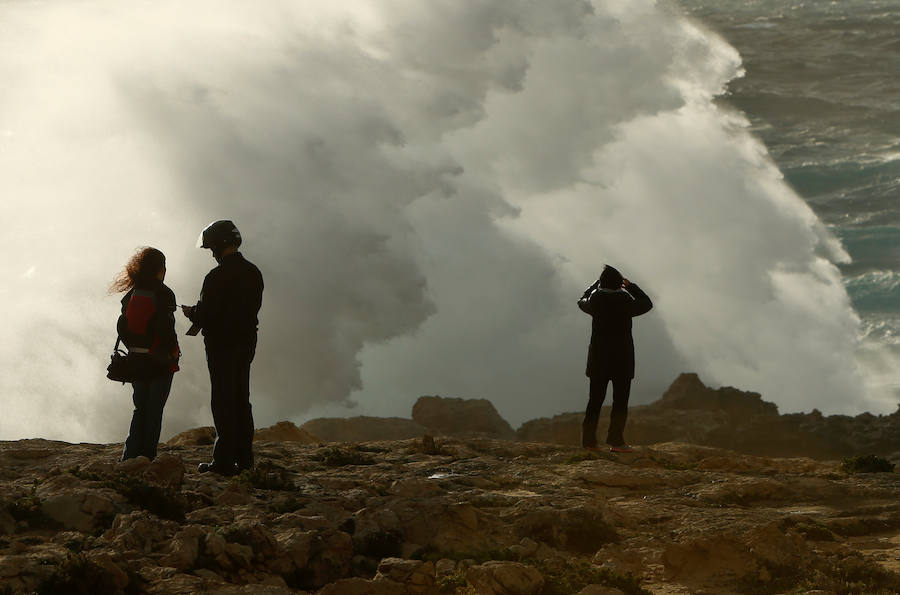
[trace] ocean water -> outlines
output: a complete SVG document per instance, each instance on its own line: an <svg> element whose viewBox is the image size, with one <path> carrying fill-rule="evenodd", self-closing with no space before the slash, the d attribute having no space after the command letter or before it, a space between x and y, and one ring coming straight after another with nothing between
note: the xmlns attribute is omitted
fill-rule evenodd
<svg viewBox="0 0 900 595"><path fill-rule="evenodd" d="M720 34L741 53L746 75L731 82L722 101L745 113L787 180L840 239L853 261L841 266L847 290L862 321L862 331L870 347L875 343L887 344L895 353L900 347L900 110L900 1L894 0L789 1L785 0L679 0L682 7L692 17Z"/></svg>

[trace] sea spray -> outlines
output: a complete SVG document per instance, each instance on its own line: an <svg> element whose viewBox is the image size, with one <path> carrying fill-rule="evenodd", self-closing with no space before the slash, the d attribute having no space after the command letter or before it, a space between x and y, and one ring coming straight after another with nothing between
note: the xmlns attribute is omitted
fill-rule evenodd
<svg viewBox="0 0 900 595"><path fill-rule="evenodd" d="M102 290L135 245L150 244L167 252L170 283L182 303L194 300L211 258L191 248L193 238L210 219L235 219L246 238L244 249L263 270L267 284L252 391L258 424L301 417L313 408L404 416L413 400L424 393L490 398L511 422L583 407L586 384L582 374L589 324L573 302L608 261L646 287L658 307L637 325L638 367L634 400L654 399L681 370L696 370L712 381L758 391L787 411L817 407L827 412L884 408L862 389L854 353L859 325L833 263L847 258L839 244L784 182L741 116L715 106L713 100L741 70L739 55L719 38L652 2L562 2L549 5L498 1L477 3L361 2L325 8L274 2L250 8L240 2L158 3L150 14L139 3L7 4L0 11L7 30L0 67L12 91L0 99L0 212L10 232L2 237L4 287L0 301L8 316L0 389L7 403L0 438L39 435L91 441L122 439L129 407L124 388L105 382L102 372L118 304ZM209 422L204 356L199 340L183 339L185 355L164 420L164 435Z"/></svg>

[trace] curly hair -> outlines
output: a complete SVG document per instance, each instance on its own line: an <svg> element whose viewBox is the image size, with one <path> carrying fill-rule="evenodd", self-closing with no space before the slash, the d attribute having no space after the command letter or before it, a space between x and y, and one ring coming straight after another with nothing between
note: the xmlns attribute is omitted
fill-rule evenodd
<svg viewBox="0 0 900 595"><path fill-rule="evenodd" d="M150 247L140 247L129 260L122 271L116 274L109 288L110 293L126 292L137 286L144 286L154 279L165 266L165 256L160 250Z"/></svg>

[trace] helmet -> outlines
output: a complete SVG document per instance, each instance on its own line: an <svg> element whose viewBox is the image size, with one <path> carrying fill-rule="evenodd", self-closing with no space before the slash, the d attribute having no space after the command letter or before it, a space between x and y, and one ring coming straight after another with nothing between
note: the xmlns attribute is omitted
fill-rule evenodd
<svg viewBox="0 0 900 595"><path fill-rule="evenodd" d="M217 251L227 246L232 245L239 247L242 242L241 234L232 221L228 220L219 220L211 223L202 231L197 241L196 247L201 248L209 248Z"/></svg>

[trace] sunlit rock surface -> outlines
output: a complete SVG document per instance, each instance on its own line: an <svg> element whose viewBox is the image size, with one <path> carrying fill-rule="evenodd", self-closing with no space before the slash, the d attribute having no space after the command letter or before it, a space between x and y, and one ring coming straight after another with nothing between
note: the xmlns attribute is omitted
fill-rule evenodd
<svg viewBox="0 0 900 595"><path fill-rule="evenodd" d="M848 474L839 458L873 453L889 458L898 446L900 415L823 416L819 413L782 415L759 395L732 388L710 389L694 374L683 374L654 404L633 408L626 433L637 452L621 455L578 448L581 413L527 422L515 434L488 401L422 397L409 418L362 418L313 420L300 427L286 421L256 431L256 468L235 478L196 473L197 464L209 459L215 428L197 428L172 437L152 462L142 457L118 463L122 445L74 444L43 440L0 441L0 593L319 594L330 595L485 594L586 595L722 593L900 593L900 480L895 472Z"/></svg>
<svg viewBox="0 0 900 595"><path fill-rule="evenodd" d="M431 442L420 439L339 444L263 441L256 443L258 468L235 479L194 472L197 463L208 459L210 446L164 445L154 463L141 458L117 464L121 446L28 440L0 443L0 592L184 593L343 594L471 593L735 593L820 592L891 593L900 589L900 482L896 473L845 475L836 461L758 457L716 448L668 442L639 447L634 454L616 455L561 445L440 436Z"/></svg>
<svg viewBox="0 0 900 595"><path fill-rule="evenodd" d="M316 436L323 442L349 442L408 439L421 436L429 431L411 419L392 417L388 418L359 416L347 418L320 418L311 420L303 424L300 428Z"/></svg>

